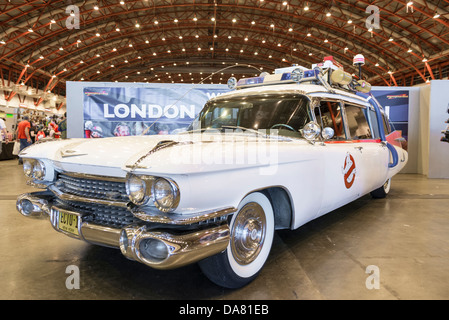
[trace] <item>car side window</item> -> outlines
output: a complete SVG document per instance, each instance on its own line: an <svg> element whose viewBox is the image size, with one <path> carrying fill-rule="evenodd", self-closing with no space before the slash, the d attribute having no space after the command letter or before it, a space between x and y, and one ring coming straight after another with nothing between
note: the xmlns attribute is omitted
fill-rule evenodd
<svg viewBox="0 0 449 320"><path fill-rule="evenodd" d="M385 115L385 114L382 113L382 117L384 128L385 135L387 135L391 133L391 129L390 124L388 120Z"/></svg>
<svg viewBox="0 0 449 320"><path fill-rule="evenodd" d="M322 128L329 127L334 130L334 136L331 140L345 140L346 138L344 126L342 119L341 106L339 102L333 101L325 101L321 101L319 106L314 109L315 117L318 123Z"/></svg>
<svg viewBox="0 0 449 320"><path fill-rule="evenodd" d="M364 139L371 139L373 138L371 130L365 114L366 108L359 106L348 104L346 104L345 107L349 131L350 138L353 140Z"/></svg>
<svg viewBox="0 0 449 320"><path fill-rule="evenodd" d="M373 108L369 108L368 110L368 114L370 121L371 127L371 131L373 135L373 138L378 139L380 138L380 133L378 120L376 112Z"/></svg>

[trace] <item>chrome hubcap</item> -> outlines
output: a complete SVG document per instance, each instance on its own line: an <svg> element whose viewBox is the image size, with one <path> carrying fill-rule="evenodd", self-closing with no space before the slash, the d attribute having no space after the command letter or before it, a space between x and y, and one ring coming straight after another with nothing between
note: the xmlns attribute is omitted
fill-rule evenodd
<svg viewBox="0 0 449 320"><path fill-rule="evenodd" d="M231 231L231 248L232 254L236 261L241 265L247 265L256 259L262 248L265 239L266 231L266 222L264 210L259 204L252 202L245 205L239 212L235 218Z"/></svg>

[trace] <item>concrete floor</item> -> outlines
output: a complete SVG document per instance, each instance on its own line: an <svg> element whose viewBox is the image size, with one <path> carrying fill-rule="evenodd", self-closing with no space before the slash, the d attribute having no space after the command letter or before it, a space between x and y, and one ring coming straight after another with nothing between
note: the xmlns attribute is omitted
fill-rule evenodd
<svg viewBox="0 0 449 320"><path fill-rule="evenodd" d="M118 250L90 245L55 232L46 220L25 219L15 210L15 200L18 194L34 189L26 186L21 166L17 165L17 161L0 161L0 299L184 299L241 300L264 299L270 300L323 299L449 299L449 180L431 180L422 175L400 174L393 179L392 190L387 199L375 200L367 196L309 223L295 231L277 231L269 260L256 280L240 290L229 290L216 286L203 276L198 266L193 265L170 271L158 271L124 258ZM69 275L65 269L71 265L77 266L80 271L80 289L66 289L66 280ZM368 289L366 285L373 277L372 271L366 272L367 266L375 266L379 273L379 289Z"/></svg>

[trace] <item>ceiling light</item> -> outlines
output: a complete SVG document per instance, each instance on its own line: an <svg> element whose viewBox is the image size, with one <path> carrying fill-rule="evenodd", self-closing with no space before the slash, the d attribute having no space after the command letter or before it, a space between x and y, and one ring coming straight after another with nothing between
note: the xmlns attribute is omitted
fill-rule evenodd
<svg viewBox="0 0 449 320"><path fill-rule="evenodd" d="M346 23L351 24L354 22L352 20L347 20L349 21Z"/></svg>
<svg viewBox="0 0 449 320"><path fill-rule="evenodd" d="M232 21L234 23L237 21L236 18L233 18Z"/></svg>
<svg viewBox="0 0 449 320"><path fill-rule="evenodd" d="M116 31L119 32L120 32L120 28L116 28Z"/></svg>
<svg viewBox="0 0 449 320"><path fill-rule="evenodd" d="M310 31L307 35L309 38L311 35Z"/></svg>
<svg viewBox="0 0 449 320"><path fill-rule="evenodd" d="M114 51L114 52L118 50L115 48L113 48L112 51Z"/></svg>
<svg viewBox="0 0 449 320"><path fill-rule="evenodd" d="M309 56L312 56L313 54L314 53L309 53Z"/></svg>
<svg viewBox="0 0 449 320"><path fill-rule="evenodd" d="M391 36L388 41L390 42L394 41L394 40Z"/></svg>
<svg viewBox="0 0 449 320"><path fill-rule="evenodd" d="M407 52L409 53L413 52L412 51L411 47L410 50L409 48Z"/></svg>
<svg viewBox="0 0 449 320"><path fill-rule="evenodd" d="M28 31L29 32L31 33L34 32L32 28L29 28Z"/></svg>
<svg viewBox="0 0 449 320"><path fill-rule="evenodd" d="M308 11L309 10L309 6L306 5L304 8L304 11Z"/></svg>
<svg viewBox="0 0 449 320"><path fill-rule="evenodd" d="M0 43L1 44L3 45L7 43L3 40L1 40Z"/></svg>
<svg viewBox="0 0 449 320"><path fill-rule="evenodd" d="M99 37L100 37L100 33L96 33L96 36Z"/></svg>
<svg viewBox="0 0 449 320"><path fill-rule="evenodd" d="M62 51L64 50L63 47L60 47L59 50Z"/></svg>
<svg viewBox="0 0 449 320"><path fill-rule="evenodd" d="M273 28L276 26L273 24L271 24L270 27Z"/></svg>
<svg viewBox="0 0 449 320"><path fill-rule="evenodd" d="M434 16L432 17L435 19L439 18L440 16L441 15L436 12Z"/></svg>
<svg viewBox="0 0 449 320"><path fill-rule="evenodd" d="M126 3L124 1L120 1L120 4L123 5Z"/></svg>
<svg viewBox="0 0 449 320"><path fill-rule="evenodd" d="M283 3L284 6L288 5L288 3L289 2L285 1Z"/></svg>
<svg viewBox="0 0 449 320"><path fill-rule="evenodd" d="M136 28L140 28L140 24L136 23L135 26Z"/></svg>
<svg viewBox="0 0 449 320"><path fill-rule="evenodd" d="M133 47L133 45L131 44L129 44L129 47Z"/></svg>
<svg viewBox="0 0 449 320"><path fill-rule="evenodd" d="M253 21L251 23L252 25L256 25L254 24L257 22Z"/></svg>
<svg viewBox="0 0 449 320"><path fill-rule="evenodd" d="M215 17L212 17L211 20L212 21L214 22L216 20Z"/></svg>
<svg viewBox="0 0 449 320"><path fill-rule="evenodd" d="M56 22L53 18L50 22L51 24L56 23Z"/></svg>
<svg viewBox="0 0 449 320"><path fill-rule="evenodd" d="M423 58L422 62L427 62L428 61L427 58Z"/></svg>
<svg viewBox="0 0 449 320"><path fill-rule="evenodd" d="M44 56L41 55L39 58L40 59L44 59Z"/></svg>
<svg viewBox="0 0 449 320"><path fill-rule="evenodd" d="M155 52L154 51L153 56L156 56L158 54Z"/></svg>
<svg viewBox="0 0 449 320"><path fill-rule="evenodd" d="M96 4L94 7L94 10L99 10L99 8Z"/></svg>
<svg viewBox="0 0 449 320"><path fill-rule="evenodd" d="M149 42L149 40L146 40L145 43L148 44Z"/></svg>
<svg viewBox="0 0 449 320"><path fill-rule="evenodd" d="M128 63L128 60L123 61L126 63Z"/></svg>
<svg viewBox="0 0 449 320"><path fill-rule="evenodd" d="M288 31L291 32L293 31L293 28L289 28Z"/></svg>
<svg viewBox="0 0 449 320"><path fill-rule="evenodd" d="M330 17L331 15L331 13L329 12L325 14L327 15L325 16Z"/></svg>
<svg viewBox="0 0 449 320"><path fill-rule="evenodd" d="M193 18L193 21L197 21L198 20L196 16Z"/></svg>
<svg viewBox="0 0 449 320"><path fill-rule="evenodd" d="M178 19L174 19L174 23L178 23Z"/></svg>
<svg viewBox="0 0 449 320"><path fill-rule="evenodd" d="M325 39L324 42L327 43L328 43L328 39Z"/></svg>
<svg viewBox="0 0 449 320"><path fill-rule="evenodd" d="M155 26L156 25L159 23L156 19L154 22Z"/></svg>

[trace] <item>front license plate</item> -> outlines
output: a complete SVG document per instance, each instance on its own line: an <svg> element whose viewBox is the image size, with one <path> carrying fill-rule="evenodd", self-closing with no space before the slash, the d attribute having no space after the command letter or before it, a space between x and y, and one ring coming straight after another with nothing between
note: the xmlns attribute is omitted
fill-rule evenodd
<svg viewBox="0 0 449 320"><path fill-rule="evenodd" d="M78 227L78 216L64 211L59 211L59 224L58 228L61 230L77 236L79 236Z"/></svg>

